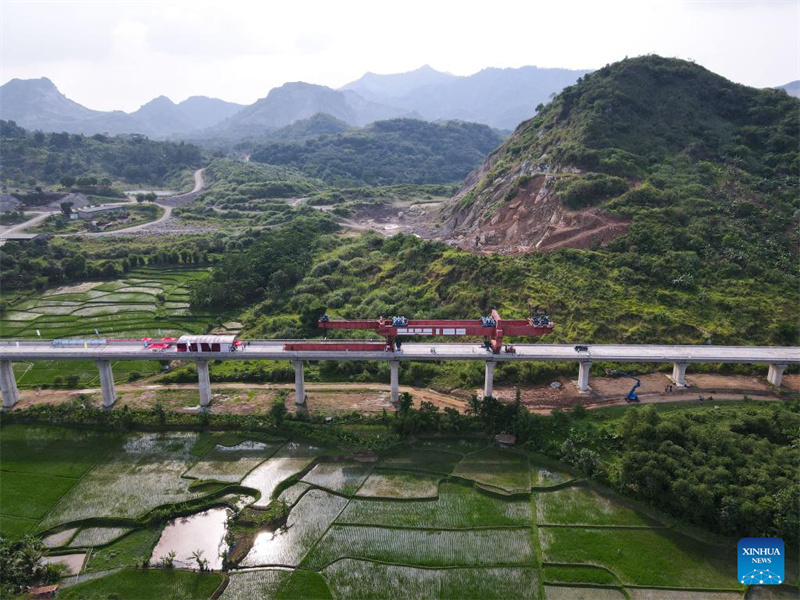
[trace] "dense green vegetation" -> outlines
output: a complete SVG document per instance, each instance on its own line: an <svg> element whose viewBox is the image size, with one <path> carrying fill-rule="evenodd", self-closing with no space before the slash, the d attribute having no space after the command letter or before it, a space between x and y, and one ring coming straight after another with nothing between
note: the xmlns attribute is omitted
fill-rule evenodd
<svg viewBox="0 0 800 600"><path fill-rule="evenodd" d="M241 162L228 159L216 159L210 163L205 172L205 176L209 182L208 187L203 196L204 203L215 205L225 208L234 208L247 209L250 202L266 199L281 199L302 196L318 190L325 186L322 182L310 178L293 167L266 165L250 162Z"/></svg>
<svg viewBox="0 0 800 600"><path fill-rule="evenodd" d="M181 142L157 142L136 134L112 137L99 134L89 137L77 134L30 132L18 126L12 121L0 121L0 142L4 148L0 165L0 181L5 185L32 187L39 183L50 185L61 183L69 187L80 183L79 178L86 177L102 178L107 177L132 183L159 185L186 169L199 167L203 159L199 147Z"/></svg>
<svg viewBox="0 0 800 600"><path fill-rule="evenodd" d="M326 113L318 113L307 119L302 119L268 134L270 140L294 141L303 140L316 137L341 133L351 129L350 125Z"/></svg>
<svg viewBox="0 0 800 600"><path fill-rule="evenodd" d="M373 233L354 238L340 238L319 234L329 228L323 220L311 228L308 217L291 226L264 233L255 232L240 242L241 252L227 252L224 267L215 268L208 283L199 282L194 298L212 298L211 283L235 292L220 298L220 307L258 305L246 314L246 335L294 338L314 332L308 326L325 311L342 318L366 318L397 314L418 318L476 318L496 308L507 318L526 317L529 303L548 306L557 326L547 342L701 343L708 339L721 344L789 344L795 340L796 291L788 289L794 274L781 272L781 281L753 286L751 280L709 282L704 288L683 283L685 265L670 255L653 258L649 270L636 255L625 254L610 264L606 253L570 250L520 256L479 256L404 234L385 239ZM511 380L526 381L524 374L545 367L521 363L498 368ZM307 247L296 252L291 238L285 246L272 240L292 237L299 226L305 229ZM278 272L295 273L284 285L273 286L270 279ZM434 367L419 364L412 367L420 372ZM242 289L254 292L243 297Z"/></svg>
<svg viewBox="0 0 800 600"><path fill-rule="evenodd" d="M0 286L5 294L18 290L41 290L68 282L102 278L113 279L142 266L169 268L206 265L213 261L227 247L223 235L196 237L190 247L182 240L166 239L157 244L148 243L136 238L79 239L59 238L29 242L7 242L0 253ZM89 298L61 298L65 300L86 300Z"/></svg>
<svg viewBox="0 0 800 600"><path fill-rule="evenodd" d="M4 537L0 536L0 582L0 597L8 597L25 592L27 588L34 585L52 583L59 580L65 574L62 565L44 564L42 560L46 550L38 538L28 537L15 541L11 541Z"/></svg>
<svg viewBox="0 0 800 600"><path fill-rule="evenodd" d="M386 185L399 183L434 184L459 182L491 151L499 144L502 138L487 126L454 121L439 124L410 119L396 119L376 122L360 130L310 139L301 143L283 142L271 142L260 147L250 156L253 161L277 165L289 165L335 186Z"/></svg>
<svg viewBox="0 0 800 600"><path fill-rule="evenodd" d="M306 217L299 217L286 226L275 229L254 232L246 251L226 253L218 267L213 270L210 277L197 283L191 295L192 305L201 308L217 307L224 308L234 308L246 306L265 297L280 298L303 278L311 267L317 240L322 233L331 232L339 227L326 215L313 213Z"/></svg>

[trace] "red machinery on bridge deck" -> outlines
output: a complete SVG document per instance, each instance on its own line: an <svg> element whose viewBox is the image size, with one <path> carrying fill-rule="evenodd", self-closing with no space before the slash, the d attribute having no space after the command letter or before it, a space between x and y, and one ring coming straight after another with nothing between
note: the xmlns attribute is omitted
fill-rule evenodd
<svg viewBox="0 0 800 600"><path fill-rule="evenodd" d="M499 354L503 350L503 336L538 336L551 333L553 326L546 314L538 315L533 310L530 319L502 320L496 310L492 310L491 317L483 317L479 319L451 320L421 319L407 319L403 317L382 318L375 320L350 320L334 321L325 315L318 321L318 326L323 329L371 330L386 338L386 351L395 351L401 344L397 337L406 336L481 336L487 339L486 346L492 353ZM512 347L507 347L506 352L513 352Z"/></svg>

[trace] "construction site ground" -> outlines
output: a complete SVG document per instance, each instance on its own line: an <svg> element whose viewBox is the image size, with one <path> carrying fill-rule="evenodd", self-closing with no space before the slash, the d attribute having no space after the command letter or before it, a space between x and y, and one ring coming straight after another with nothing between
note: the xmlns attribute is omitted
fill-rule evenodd
<svg viewBox="0 0 800 600"><path fill-rule="evenodd" d="M688 388L673 387L673 392L666 391L671 382L663 372L640 376L642 384L638 391L640 404L699 401L700 395L706 400L718 401L741 400L746 396L758 400L780 400L800 393L800 375L786 375L779 391L758 376L700 374L687 376ZM559 388L544 384L519 387L522 403L532 412L548 415L553 409L570 410L579 403L590 409L627 404L625 398L632 386L632 379L595 377L590 379L590 393L579 393L575 381L567 379L558 380ZM355 412L370 415L393 411L388 384L352 383L306 383L307 409L311 415L332 415ZM282 396L290 412L296 412L293 384L214 383L211 411L216 413L257 414L266 412L275 400ZM159 384L143 380L137 383L118 385L115 410L125 406L146 409L159 403L167 410L199 411L199 397L197 384ZM81 395L98 408L103 403L100 389L94 388L82 390L20 389L20 401L13 409L23 409L39 403L59 403L73 401ZM400 391L412 394L415 406L426 400L441 409L451 407L463 412L467 409L472 394L482 394L483 389L438 391L401 385ZM505 402L514 402L517 387L499 385L494 388L493 395Z"/></svg>

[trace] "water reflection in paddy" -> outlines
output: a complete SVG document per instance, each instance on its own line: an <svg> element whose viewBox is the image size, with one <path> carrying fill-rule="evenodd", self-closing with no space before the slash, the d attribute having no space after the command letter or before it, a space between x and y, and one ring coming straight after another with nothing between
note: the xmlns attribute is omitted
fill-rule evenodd
<svg viewBox="0 0 800 600"><path fill-rule="evenodd" d="M173 564L177 567L197 568L198 564L196 559L192 556L195 551L202 551L202 558L208 561L207 568L214 570L221 570L224 552L227 548L225 540L227 529L227 520L232 511L226 508L215 508L192 515L179 518L169 522L165 528L153 552L150 560L151 564L156 564L173 550L176 554Z"/></svg>
<svg viewBox="0 0 800 600"><path fill-rule="evenodd" d="M292 541L292 536L288 535L290 530L286 528L280 528L274 531L262 531L258 533L254 539L252 547L239 566L246 567L251 567L263 565L281 564L281 560Z"/></svg>

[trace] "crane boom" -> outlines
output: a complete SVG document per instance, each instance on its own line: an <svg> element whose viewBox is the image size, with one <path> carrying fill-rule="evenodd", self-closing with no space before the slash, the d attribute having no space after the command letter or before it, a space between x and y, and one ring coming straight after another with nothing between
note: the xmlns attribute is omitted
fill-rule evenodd
<svg viewBox="0 0 800 600"><path fill-rule="evenodd" d="M371 330L386 338L388 349L393 352L398 346L398 338L404 336L480 336L488 338L488 348L495 354L501 353L504 335L537 336L551 333L554 325L546 315L533 316L528 319L502 320L496 310L492 310L491 316L477 319L448 320L428 319L407 319L403 317L396 317L367 320L331 320L326 314L319 320L318 326L323 329L362 330Z"/></svg>
<svg viewBox="0 0 800 600"><path fill-rule="evenodd" d="M632 379L636 382L626 397L626 400L630 402L638 402L639 399L637 394L635 392L636 389L641 386L641 381L637 378L624 372L617 370L613 370L612 373L620 374L628 378Z"/></svg>

